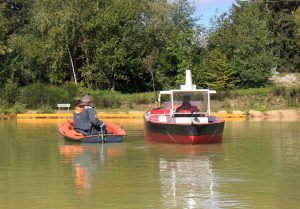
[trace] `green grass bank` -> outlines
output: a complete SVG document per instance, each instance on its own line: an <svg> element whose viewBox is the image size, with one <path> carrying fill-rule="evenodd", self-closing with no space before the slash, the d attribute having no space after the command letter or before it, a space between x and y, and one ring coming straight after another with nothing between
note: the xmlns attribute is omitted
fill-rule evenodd
<svg viewBox="0 0 300 209"><path fill-rule="evenodd" d="M0 106L0 114L29 113L51 113L64 112L64 110L58 112L57 104L62 103L67 103L71 104L71 109L73 109L77 102L81 99L82 95L87 94L91 95L94 104L98 112L125 113L136 111L145 111L156 106L157 93L150 92L144 93L140 93L124 94L119 92L113 91L92 90L73 83L67 83L61 86L56 86L41 84L34 84L20 88L13 85L7 85L1 93ZM254 110L263 111L285 109L295 109L299 110L300 106L300 84L291 86L275 85L262 88L231 90L217 90L217 94L212 95L212 111L215 112L222 110L229 112L236 110L245 111Z"/></svg>

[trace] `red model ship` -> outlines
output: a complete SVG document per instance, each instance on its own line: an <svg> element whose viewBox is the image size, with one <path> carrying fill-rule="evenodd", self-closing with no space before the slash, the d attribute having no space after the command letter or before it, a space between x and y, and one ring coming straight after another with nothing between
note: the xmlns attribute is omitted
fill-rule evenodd
<svg viewBox="0 0 300 209"><path fill-rule="evenodd" d="M146 139L150 141L185 144L217 143L221 143L224 127L224 120L210 115L210 94L216 93L216 91L207 89L196 89L196 85L192 85L191 71L187 70L186 73L186 85L181 85L181 89L177 90L161 91L158 97L159 106L158 108L147 111L144 116L145 124L145 129L144 134Z"/></svg>

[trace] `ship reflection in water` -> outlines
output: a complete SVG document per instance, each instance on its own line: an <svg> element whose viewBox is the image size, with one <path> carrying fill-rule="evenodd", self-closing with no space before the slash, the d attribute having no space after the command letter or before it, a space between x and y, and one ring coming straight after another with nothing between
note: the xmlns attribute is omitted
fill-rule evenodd
<svg viewBox="0 0 300 209"><path fill-rule="evenodd" d="M59 153L64 157L62 162L67 164L72 165L73 169L76 189L78 195L83 195L91 189L92 185L93 176L95 176L98 170L101 165L105 166L105 162L110 159L117 156L121 156L125 154L122 144L74 144L64 144L59 147Z"/></svg>
<svg viewBox="0 0 300 209"><path fill-rule="evenodd" d="M215 180L216 176L211 163L210 158L218 155L222 155L222 145L220 144L195 146L175 145L154 145L153 143L151 150L154 152L161 151L159 159L159 166L161 189L163 200L163 204L164 208L187 208L191 209L196 208L220 208L219 203L219 195L215 188L216 186Z"/></svg>

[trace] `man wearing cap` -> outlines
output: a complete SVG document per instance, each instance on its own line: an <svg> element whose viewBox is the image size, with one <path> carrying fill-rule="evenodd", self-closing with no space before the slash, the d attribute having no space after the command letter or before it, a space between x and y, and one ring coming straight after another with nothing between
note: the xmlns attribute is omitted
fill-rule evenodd
<svg viewBox="0 0 300 209"><path fill-rule="evenodd" d="M81 133L85 135L94 135L98 134L101 130L101 127L104 132L106 132L106 128L103 122L97 118L96 112L95 112L93 104L92 105L90 96L86 95L84 95L80 103L75 107L74 118L74 128L76 131Z"/></svg>
<svg viewBox="0 0 300 209"><path fill-rule="evenodd" d="M182 112L188 111L195 112L199 112L199 109L195 106L194 106L190 103L191 97L191 96L186 94L184 95L183 96L183 100L182 105L177 108L176 111L176 112L180 112L184 111Z"/></svg>

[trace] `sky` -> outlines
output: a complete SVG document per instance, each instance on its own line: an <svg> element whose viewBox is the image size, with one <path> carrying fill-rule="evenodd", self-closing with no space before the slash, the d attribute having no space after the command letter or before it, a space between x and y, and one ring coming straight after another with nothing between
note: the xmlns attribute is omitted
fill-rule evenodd
<svg viewBox="0 0 300 209"><path fill-rule="evenodd" d="M234 2L236 1L232 0L192 0L190 1L195 3L194 4L196 7L195 16L201 16L200 19L199 23L203 24L206 27L208 27L210 22L210 20L215 14L219 15L225 12L229 11L229 10Z"/></svg>

